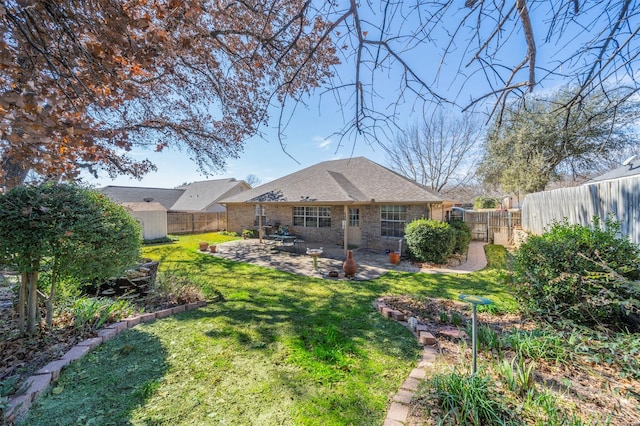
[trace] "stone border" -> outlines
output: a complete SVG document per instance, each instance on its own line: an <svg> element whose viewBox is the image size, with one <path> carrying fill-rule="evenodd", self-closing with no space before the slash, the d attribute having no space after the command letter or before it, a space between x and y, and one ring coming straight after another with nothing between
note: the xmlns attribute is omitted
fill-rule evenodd
<svg viewBox="0 0 640 426"><path fill-rule="evenodd" d="M423 352L420 360L416 368L411 371L408 377L400 386L398 391L392 398L392 402L384 422L382 426L404 426L410 413L410 403L414 397L420 383L426 376L426 372L428 368L432 368L438 355L437 341L434 335L427 330L427 326L418 322L416 318L412 317L408 317L401 311L395 310L384 303L384 298L378 298L374 303L374 308L382 315L398 322L411 330L419 343L423 345Z"/></svg>
<svg viewBox="0 0 640 426"><path fill-rule="evenodd" d="M207 306L206 300L173 307L154 312L141 314L136 316L127 318L119 322L111 324L97 331L97 337L89 338L76 344L67 351L61 359L52 361L40 369L26 380L17 392L8 400L4 415L4 424L12 425L16 419L24 415L39 396L51 383L55 383L59 377L62 369L74 361L82 357L96 347L119 334L123 331L134 327L139 324L167 317L171 315Z"/></svg>

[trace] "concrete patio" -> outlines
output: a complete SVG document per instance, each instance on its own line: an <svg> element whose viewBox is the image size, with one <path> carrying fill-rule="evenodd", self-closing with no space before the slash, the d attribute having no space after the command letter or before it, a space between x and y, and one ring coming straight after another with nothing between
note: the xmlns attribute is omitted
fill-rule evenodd
<svg viewBox="0 0 640 426"><path fill-rule="evenodd" d="M282 247L272 242L266 242L261 243L256 239L247 239L218 244L216 252L211 254L225 259L248 263L302 275L330 279L345 279L342 266L346 258L343 248L337 245L308 243L305 247L298 247L296 252L293 247ZM389 271L395 271L433 273L470 273L486 267L486 260L483 247L485 243L474 241L470 246L467 261L460 266L444 268L440 267L420 267L405 259L401 259L400 263L396 265L391 264L388 256L384 251L359 248L353 250L354 259L359 267L354 279L363 280L374 279ZM318 258L318 269L314 271L313 258L305 253L305 249L321 249L322 253ZM333 271L337 272L339 277L332 277L328 274Z"/></svg>

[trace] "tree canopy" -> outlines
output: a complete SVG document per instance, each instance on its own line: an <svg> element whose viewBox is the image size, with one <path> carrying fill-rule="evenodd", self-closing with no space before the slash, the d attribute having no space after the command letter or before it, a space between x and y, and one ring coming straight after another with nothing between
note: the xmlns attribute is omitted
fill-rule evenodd
<svg viewBox="0 0 640 426"><path fill-rule="evenodd" d="M623 103L640 88L636 73L640 50L637 34L640 27L640 3L628 0L585 1L523 0L502 1L480 0L455 1L451 0L436 1L432 0L363 2L351 0L347 2L324 2L328 19L341 24L332 35L345 64L352 65L356 68L341 67L334 80L341 104L348 109L345 133L351 129L380 140L392 138L379 132L390 119L405 118L407 112L423 114L432 110L431 106L452 103L464 108L481 107L491 114L500 113L509 102L539 88L555 87L569 82L577 86L574 102L606 86L614 86L625 91L626 96L618 98Z"/></svg>
<svg viewBox="0 0 640 426"><path fill-rule="evenodd" d="M504 192L518 194L541 191L552 181L567 176L583 175L599 170L602 160L636 143L633 127L640 113L640 105L634 102L621 107L613 92L597 94L580 101L579 105L569 102L576 95L573 89L563 89L546 98L527 96L522 101L509 106L500 121L496 120L486 139L485 152L477 171L486 184L501 187Z"/></svg>
<svg viewBox="0 0 640 426"><path fill-rule="evenodd" d="M330 76L329 66L337 62L326 31L328 22L320 16L309 16L309 3L301 0L281 0L238 2L175 0L145 1L17 0L0 3L0 60L0 151L5 187L21 182L25 170L33 170L41 175L57 178L74 178L82 167L106 169L110 175L126 174L138 177L154 167L146 160L138 161L129 154L136 146L161 151L168 146L185 149L203 170L215 170L223 166L226 158L239 155L244 139L256 133L267 120L269 106L303 94Z"/></svg>

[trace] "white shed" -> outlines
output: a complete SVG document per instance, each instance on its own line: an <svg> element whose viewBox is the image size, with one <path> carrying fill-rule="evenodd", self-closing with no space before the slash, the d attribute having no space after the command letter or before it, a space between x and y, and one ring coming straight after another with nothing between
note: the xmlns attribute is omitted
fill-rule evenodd
<svg viewBox="0 0 640 426"><path fill-rule="evenodd" d="M142 236L143 240L152 240L167 237L167 210L163 205L158 202L125 202L121 203L133 217L137 219L141 226L142 230Z"/></svg>

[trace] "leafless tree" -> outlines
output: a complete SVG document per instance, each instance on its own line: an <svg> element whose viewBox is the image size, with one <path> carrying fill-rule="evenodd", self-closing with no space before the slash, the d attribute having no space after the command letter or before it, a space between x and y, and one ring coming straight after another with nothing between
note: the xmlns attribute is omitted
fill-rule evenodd
<svg viewBox="0 0 640 426"><path fill-rule="evenodd" d="M586 1L522 0L411 1L391 0L361 2L351 0L347 2L324 1L318 14L334 24L327 29L344 56L326 95L336 96L346 116L346 125L341 134L347 136L353 133L377 140L391 139L385 126L407 111L428 110L435 103L453 103L465 109L482 105L488 115L500 114L509 100L540 88L549 88L568 81L580 88L569 102L577 107L593 91L615 87L626 91L623 103L640 89L637 72L640 53L640 2L630 0Z"/></svg>
<svg viewBox="0 0 640 426"><path fill-rule="evenodd" d="M248 174L244 180L249 186L253 187L257 186L261 184L261 181L259 177L255 174Z"/></svg>
<svg viewBox="0 0 640 426"><path fill-rule="evenodd" d="M456 116L441 110L434 115L425 119L424 123L414 125L405 132L398 132L393 142L388 148L387 153L388 165L397 172L435 191L440 192L446 187L454 187L468 182L473 174L473 170L477 148L481 146L482 128L481 123L470 114Z"/></svg>

